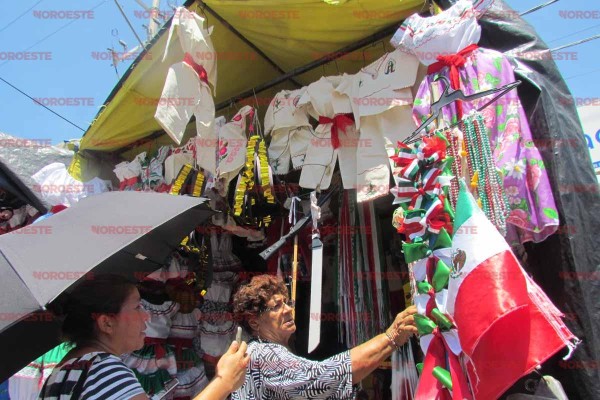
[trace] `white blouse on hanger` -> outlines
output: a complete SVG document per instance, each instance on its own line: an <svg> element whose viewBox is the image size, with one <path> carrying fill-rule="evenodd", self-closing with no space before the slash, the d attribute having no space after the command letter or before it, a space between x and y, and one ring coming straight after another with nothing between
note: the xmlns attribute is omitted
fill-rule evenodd
<svg viewBox="0 0 600 400"><path fill-rule="evenodd" d="M481 35L481 28L477 20L494 2L494 0L459 0L452 7L440 14L425 18L415 13L406 19L394 35L390 41L393 46L403 51L413 54L424 64L428 66L437 62L437 55L452 54L468 46L479 42Z"/></svg>

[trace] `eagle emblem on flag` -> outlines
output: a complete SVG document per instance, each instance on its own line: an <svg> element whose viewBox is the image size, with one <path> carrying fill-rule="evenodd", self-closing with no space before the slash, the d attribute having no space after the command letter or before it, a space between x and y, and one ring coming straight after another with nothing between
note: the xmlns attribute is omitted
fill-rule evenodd
<svg viewBox="0 0 600 400"><path fill-rule="evenodd" d="M451 257L452 261L452 265L450 275L454 279L458 278L462 275L461 270L463 268L466 261L466 252L460 249L458 249L453 252Z"/></svg>

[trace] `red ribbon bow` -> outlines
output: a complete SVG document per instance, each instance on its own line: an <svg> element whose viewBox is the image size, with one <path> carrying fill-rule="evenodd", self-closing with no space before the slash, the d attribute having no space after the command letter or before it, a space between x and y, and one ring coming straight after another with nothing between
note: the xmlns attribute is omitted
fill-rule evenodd
<svg viewBox="0 0 600 400"><path fill-rule="evenodd" d="M440 400L456 400L473 399L467 384L466 378L463 372L458 358L450 349L445 339L437 327L433 332L434 337L431 341L424 361L424 365L414 399L417 400L429 400L433 399ZM449 370L451 374L453 387L452 394L443 387L441 383L434 377L432 372L434 367L439 366L446 367L446 361L448 362Z"/></svg>
<svg viewBox="0 0 600 400"><path fill-rule="evenodd" d="M127 187L135 185L138 181L138 177L136 175L135 177L124 179L124 180L120 182L119 189L119 190L123 191Z"/></svg>
<svg viewBox="0 0 600 400"><path fill-rule="evenodd" d="M202 65L196 63L193 58L190 54L186 52L184 56L183 62L187 64L196 72L199 77L199 79L207 85L209 84L208 81L208 76L206 71Z"/></svg>
<svg viewBox="0 0 600 400"><path fill-rule="evenodd" d="M346 133L346 128L354 123L353 114L337 114L332 118L321 116L319 118L319 124L332 124L331 129L331 140L333 148L336 149L340 147L339 130Z"/></svg>
<svg viewBox="0 0 600 400"><path fill-rule="evenodd" d="M428 68L428 74L432 74L440 71L445 67L450 67L450 81L452 89L456 90L460 89L460 78L458 69L464 66L466 62L466 57L478 48L477 44L472 44L454 54L442 55L437 56L438 62L431 64ZM463 113L462 102L457 100L456 104L457 116L459 120L462 119Z"/></svg>

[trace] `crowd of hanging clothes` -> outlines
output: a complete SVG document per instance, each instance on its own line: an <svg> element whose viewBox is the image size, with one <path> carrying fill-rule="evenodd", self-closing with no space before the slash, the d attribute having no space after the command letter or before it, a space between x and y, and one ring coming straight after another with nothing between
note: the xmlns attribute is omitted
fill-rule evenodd
<svg viewBox="0 0 600 400"><path fill-rule="evenodd" d="M544 135L535 132L525 111L515 71L523 70L513 57L483 45L480 20L494 5L494 0L460 0L427 16L416 13L405 20L390 40L393 49L355 73L325 76L303 87L280 91L272 98L262 119L258 105L244 105L231 118L217 117L213 98L217 82L217 58L196 55L215 52L205 18L182 7L174 15L166 47L176 29L185 58L169 68L161 98L194 98L192 103L159 102L154 118L175 143L113 165L119 190L142 190L209 198L211 208L222 212L184 239L168 264L143 279L139 286L144 305L151 315L144 348L122 358L133 369L148 394L158 393L174 376L180 381L173 398L190 399L202 390L214 374L214 367L232 339L236 325L229 302L237 286L255 271L277 274L289 282L293 298L297 296L297 351L321 358L340 348L350 348L381 332L405 305L417 304L421 317L420 333L429 340L411 343L392 357L389 374L372 381L373 398L410 399L417 389L417 361L426 361L418 369L436 375L426 394L420 385L418 399L449 389L469 391L465 376L474 379L472 371L459 372L456 330L441 304L456 261L449 251L462 178L478 206L528 269L525 247L545 241L559 230L558 190L548 168L555 163L534 139ZM578 332L572 333L561 320L561 313L529 275L530 303L541 310L541 324L560 347L575 352ZM434 331L444 336L446 365L435 365L426 358L437 341ZM508 387L499 384L485 388L490 398L500 396ZM193 117L196 135L183 144L186 128ZM555 349L539 355L545 361ZM321 335L333 328L338 335ZM19 379L32 373L23 370Z"/></svg>

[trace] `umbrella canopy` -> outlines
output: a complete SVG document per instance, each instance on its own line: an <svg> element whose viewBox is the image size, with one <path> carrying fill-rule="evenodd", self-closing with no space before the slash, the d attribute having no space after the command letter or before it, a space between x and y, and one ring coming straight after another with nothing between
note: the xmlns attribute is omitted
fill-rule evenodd
<svg viewBox="0 0 600 400"><path fill-rule="evenodd" d="M58 322L44 310L44 306L56 299L60 294L73 288L81 280L90 278L99 273L117 273L138 280L163 265L185 236L215 212L209 209L206 199L149 192L109 192L84 199L72 207L40 222L23 228L0 237L0 275L3 279L0 285L0 353L4 357L0 367L0 382L6 379L36 357L58 344Z"/></svg>
<svg viewBox="0 0 600 400"><path fill-rule="evenodd" d="M34 207L43 214L47 212L47 208L43 203L21 179L12 171L10 167L0 160L0 206L5 207L18 208L24 205L28 204Z"/></svg>

